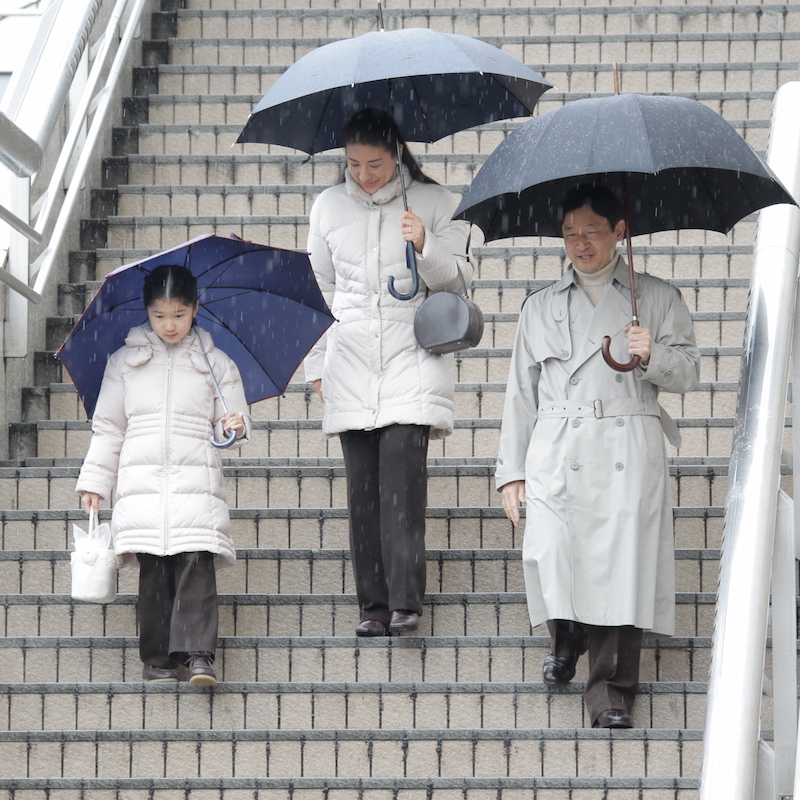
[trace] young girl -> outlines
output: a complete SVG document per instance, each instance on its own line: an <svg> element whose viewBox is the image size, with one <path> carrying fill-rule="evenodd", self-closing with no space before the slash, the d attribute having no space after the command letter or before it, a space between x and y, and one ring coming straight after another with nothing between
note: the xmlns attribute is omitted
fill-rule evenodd
<svg viewBox="0 0 800 800"><path fill-rule="evenodd" d="M184 266L162 265L147 275L144 284L144 300L149 322L130 330L124 345L108 360L93 420L93 437L76 486L85 511L98 510L100 499L108 500L116 482L112 527L115 551L122 565L139 563L140 571L137 613L144 681L177 682L177 666L185 664L193 685L215 685L213 663L217 637L218 615L215 567L232 565L235 560L219 450L210 445L209 436L215 432L218 438L234 429L242 445L249 439L250 419L244 411L232 411L224 417L202 350L208 357L230 409L247 409L239 370L230 358L215 347L209 333L193 325L198 308L196 279Z"/></svg>

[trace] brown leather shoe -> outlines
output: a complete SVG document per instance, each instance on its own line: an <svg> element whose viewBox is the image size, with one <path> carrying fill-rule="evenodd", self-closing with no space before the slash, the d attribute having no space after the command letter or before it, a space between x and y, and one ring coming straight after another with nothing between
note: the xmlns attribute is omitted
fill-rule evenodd
<svg viewBox="0 0 800 800"><path fill-rule="evenodd" d="M410 632L417 631L419 624L419 615L414 612L403 610L396 610L392 612L389 628L390 632L395 633Z"/></svg>
<svg viewBox="0 0 800 800"><path fill-rule="evenodd" d="M143 680L147 682L158 682L171 683L178 682L178 674L176 669L165 668L156 666L151 664L144 664L143 669Z"/></svg>
<svg viewBox="0 0 800 800"><path fill-rule="evenodd" d="M190 676L189 683L195 686L214 686L217 682L217 678L212 665L213 661L213 654L206 652L192 652L188 654L186 666Z"/></svg>
<svg viewBox="0 0 800 800"><path fill-rule="evenodd" d="M355 629L356 635L362 637L370 637L385 636L387 632L385 624L379 620L371 619L365 619Z"/></svg>
<svg viewBox="0 0 800 800"><path fill-rule="evenodd" d="M597 728L622 729L633 728L630 715L625 711L621 709L609 709L601 712L598 716L593 726Z"/></svg>

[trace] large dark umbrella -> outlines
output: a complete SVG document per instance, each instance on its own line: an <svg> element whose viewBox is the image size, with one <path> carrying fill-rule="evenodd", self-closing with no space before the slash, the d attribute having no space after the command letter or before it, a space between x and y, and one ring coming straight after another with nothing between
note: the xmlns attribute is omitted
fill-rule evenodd
<svg viewBox="0 0 800 800"><path fill-rule="evenodd" d="M633 324L638 323L630 236L679 229L704 229L727 233L742 217L776 203L796 203L765 162L722 117L697 101L681 97L617 94L608 97L578 100L523 124L505 139L488 158L465 193L454 217L478 224L488 241L515 236L561 236L559 205L569 190L583 183L603 184L621 196L626 220ZM633 369L638 363L638 356L626 365L617 364L610 356L609 341L605 336L603 354L614 368Z"/></svg>
<svg viewBox="0 0 800 800"><path fill-rule="evenodd" d="M404 139L429 143L467 128L501 119L529 116L540 96L552 86L542 76L499 49L472 37L417 28L389 31L370 32L354 38L327 44L305 55L284 72L256 106L236 142L255 142L280 144L312 154L344 145L341 138L343 126L354 114L367 108L377 108L393 116ZM418 283L413 243L407 242L407 263L412 272L414 289L405 296L395 292L390 278L390 292L399 299L409 299L416 294ZM403 201L407 209L404 186Z"/></svg>
<svg viewBox="0 0 800 800"><path fill-rule="evenodd" d="M270 247L233 238L203 235L184 244L114 270L108 276L56 355L65 365L81 397L88 416L93 415L108 356L123 345L129 329L148 320L141 294L145 275L162 264L178 264L187 267L198 279L199 304L197 323L211 334L216 345L234 360L240 370L248 404L281 393L312 346L334 320L320 292L306 253Z"/></svg>

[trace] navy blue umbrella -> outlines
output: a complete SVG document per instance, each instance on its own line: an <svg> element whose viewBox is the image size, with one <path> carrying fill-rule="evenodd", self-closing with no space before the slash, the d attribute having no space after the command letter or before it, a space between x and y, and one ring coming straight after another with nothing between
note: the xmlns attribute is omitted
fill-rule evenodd
<svg viewBox="0 0 800 800"><path fill-rule="evenodd" d="M108 357L122 345L130 329L148 320L141 294L145 275L162 264L179 264L190 270L198 279L199 305L197 324L211 334L216 346L232 358L240 370L248 404L283 392L306 354L334 320L319 290L307 254L209 234L112 271L56 354L67 369L79 393L89 418L93 415Z"/></svg>
<svg viewBox="0 0 800 800"><path fill-rule="evenodd" d="M443 33L423 28L371 32L349 39L330 43L307 53L285 71L256 106L236 142L278 143L311 154L342 146L341 133L346 122L357 112L372 107L391 113L406 141L432 142L459 131L496 120L529 116L540 96L553 86L539 74L499 49L473 37Z"/></svg>

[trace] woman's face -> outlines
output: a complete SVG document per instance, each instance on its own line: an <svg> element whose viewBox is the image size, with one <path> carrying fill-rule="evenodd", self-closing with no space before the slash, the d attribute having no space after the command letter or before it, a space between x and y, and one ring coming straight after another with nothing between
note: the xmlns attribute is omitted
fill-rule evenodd
<svg viewBox="0 0 800 800"><path fill-rule="evenodd" d="M397 156L385 147L377 146L361 143L351 143L346 145L345 150L347 161L347 167L352 177L366 193L372 195L388 183L396 175L397 163Z"/></svg>
<svg viewBox="0 0 800 800"><path fill-rule="evenodd" d="M193 321L198 309L198 304L193 307L172 299L162 299L154 301L147 309L148 318L154 331L162 341L168 344L176 344L185 338L191 330Z"/></svg>

